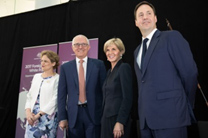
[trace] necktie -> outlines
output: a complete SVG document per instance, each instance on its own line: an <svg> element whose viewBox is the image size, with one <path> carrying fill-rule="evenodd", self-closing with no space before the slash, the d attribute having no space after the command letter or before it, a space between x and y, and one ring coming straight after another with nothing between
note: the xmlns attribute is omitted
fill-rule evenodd
<svg viewBox="0 0 208 138"><path fill-rule="evenodd" d="M148 38L145 38L143 41L143 48L141 62L141 70L143 67L143 61L144 63L143 59L144 61L144 57L146 53L147 47L146 43L148 40Z"/></svg>
<svg viewBox="0 0 208 138"><path fill-rule="evenodd" d="M84 71L83 64L84 60L81 59L79 62L80 62L79 69L79 100L82 104L83 103L87 100L86 99L85 84Z"/></svg>

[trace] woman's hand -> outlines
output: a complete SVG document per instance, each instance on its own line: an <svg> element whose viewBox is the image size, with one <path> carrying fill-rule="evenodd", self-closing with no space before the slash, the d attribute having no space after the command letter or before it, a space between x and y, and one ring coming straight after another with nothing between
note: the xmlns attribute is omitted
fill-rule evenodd
<svg viewBox="0 0 208 138"><path fill-rule="evenodd" d="M123 134L124 136L124 128L123 124L122 124L118 122L117 122L114 127L113 134L114 134L114 138L120 138Z"/></svg>
<svg viewBox="0 0 208 138"><path fill-rule="evenodd" d="M40 118L40 115L38 114L34 115L36 114L33 114L33 120L34 122Z"/></svg>
<svg viewBox="0 0 208 138"><path fill-rule="evenodd" d="M30 110L31 109L26 109L26 116L28 123L32 126L34 122L33 112L32 114Z"/></svg>

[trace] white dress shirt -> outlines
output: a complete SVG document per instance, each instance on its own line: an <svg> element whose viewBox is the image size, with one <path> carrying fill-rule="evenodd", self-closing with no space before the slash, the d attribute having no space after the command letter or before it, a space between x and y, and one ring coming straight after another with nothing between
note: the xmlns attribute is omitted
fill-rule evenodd
<svg viewBox="0 0 208 138"><path fill-rule="evenodd" d="M87 63L88 57L87 56L82 60L84 60L83 64L84 72L85 79L86 81L86 77ZM79 76L79 68L80 62L79 64L80 59L76 57L76 58L77 72Z"/></svg>
<svg viewBox="0 0 208 138"><path fill-rule="evenodd" d="M140 68L141 68L141 59L143 47L142 48L143 43L143 40L146 39L142 37L142 41L139 52L138 53L137 58L137 62ZM153 35L157 29L156 27L146 38L148 38L148 40L146 44L147 46L147 51L149 47L149 45L150 43Z"/></svg>
<svg viewBox="0 0 208 138"><path fill-rule="evenodd" d="M88 58L87 55L84 59L83 57L84 62L83 63L84 73L85 81L86 83L86 76L87 66L87 62ZM79 75L79 68L80 62L79 64L80 59L76 57L76 62L78 77ZM80 103L82 102L78 101L78 104L83 104L87 103L87 99L84 103Z"/></svg>

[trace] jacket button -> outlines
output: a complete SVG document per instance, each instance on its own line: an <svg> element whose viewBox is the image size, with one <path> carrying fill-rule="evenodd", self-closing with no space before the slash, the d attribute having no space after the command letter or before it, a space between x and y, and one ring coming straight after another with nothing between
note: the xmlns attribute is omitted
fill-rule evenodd
<svg viewBox="0 0 208 138"><path fill-rule="evenodd" d="M146 82L144 81L143 79L142 83Z"/></svg>

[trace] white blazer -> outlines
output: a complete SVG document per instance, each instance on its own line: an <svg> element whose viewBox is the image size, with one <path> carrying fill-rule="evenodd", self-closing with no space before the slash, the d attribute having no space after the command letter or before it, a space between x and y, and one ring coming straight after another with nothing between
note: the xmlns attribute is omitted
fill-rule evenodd
<svg viewBox="0 0 208 138"><path fill-rule="evenodd" d="M58 88L59 74L57 74L52 77L48 79L44 80L41 75L42 75L42 73L38 73L34 75L30 89L28 93L27 94L27 98L26 102L25 109L30 108L32 113L32 109L33 110L39 92L40 90L40 111L44 112L50 115L54 112L57 111L57 96ZM41 82L42 83L42 87L41 84ZM43 81L43 84L42 82Z"/></svg>

